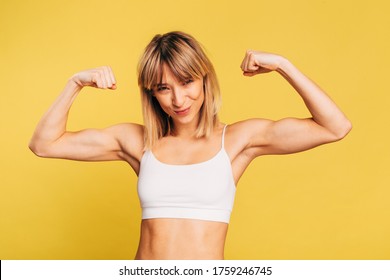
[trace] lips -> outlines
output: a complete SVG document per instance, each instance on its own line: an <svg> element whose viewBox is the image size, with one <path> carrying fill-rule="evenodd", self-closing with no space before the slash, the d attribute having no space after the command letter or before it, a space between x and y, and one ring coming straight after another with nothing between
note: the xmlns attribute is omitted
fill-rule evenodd
<svg viewBox="0 0 390 280"><path fill-rule="evenodd" d="M174 110L175 114L180 116L188 114L189 110L190 112L190 107L187 108L182 110Z"/></svg>

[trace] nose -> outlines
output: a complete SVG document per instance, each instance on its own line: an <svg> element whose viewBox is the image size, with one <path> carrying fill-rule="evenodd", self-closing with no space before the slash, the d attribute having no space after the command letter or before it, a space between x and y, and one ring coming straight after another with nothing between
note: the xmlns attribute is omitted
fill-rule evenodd
<svg viewBox="0 0 390 280"><path fill-rule="evenodd" d="M183 90L179 88L175 88L172 95L172 102L174 106L180 108L184 105L185 101L185 94Z"/></svg>

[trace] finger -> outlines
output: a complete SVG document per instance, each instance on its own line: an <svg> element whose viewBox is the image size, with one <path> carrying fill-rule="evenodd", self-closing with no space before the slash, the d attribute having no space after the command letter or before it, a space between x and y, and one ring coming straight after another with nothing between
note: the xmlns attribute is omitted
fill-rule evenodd
<svg viewBox="0 0 390 280"><path fill-rule="evenodd" d="M252 51L250 51L248 58L249 58L246 66L246 71L252 71L254 72L258 70L259 68L259 67L256 62L256 57L254 52Z"/></svg>
<svg viewBox="0 0 390 280"><path fill-rule="evenodd" d="M256 75L256 73L254 72L248 72L246 71L242 73L244 74L242 75L250 77Z"/></svg>
<svg viewBox="0 0 390 280"><path fill-rule="evenodd" d="M240 67L242 71L244 71L244 67L246 58L246 55L245 55L241 63Z"/></svg>
<svg viewBox="0 0 390 280"><path fill-rule="evenodd" d="M253 59L249 64L247 70L248 71L256 72L257 71L260 69L260 65L259 67Z"/></svg>
<svg viewBox="0 0 390 280"><path fill-rule="evenodd" d="M97 71L93 71L92 74L92 78L91 80L93 84L93 86L98 88L102 88L102 84L99 72Z"/></svg>
<svg viewBox="0 0 390 280"><path fill-rule="evenodd" d="M249 70L250 61L252 58L251 50L250 52L248 49L247 54L247 56L246 63L244 67L246 72Z"/></svg>
<svg viewBox="0 0 390 280"><path fill-rule="evenodd" d="M103 76L107 87L105 88L111 88L113 83L112 84L111 76L110 74L107 66L104 66L102 70L103 70Z"/></svg>
<svg viewBox="0 0 390 280"><path fill-rule="evenodd" d="M98 73L99 73L99 77L101 81L101 87L102 89L106 89L107 87L107 82L104 74L104 70L102 69L100 69Z"/></svg>
<svg viewBox="0 0 390 280"><path fill-rule="evenodd" d="M257 67L259 68L255 71L247 71L243 73L243 75L248 76L253 76L259 74L263 74L271 72L271 70L261 67Z"/></svg>
<svg viewBox="0 0 390 280"><path fill-rule="evenodd" d="M110 66L106 66L104 67L105 71L105 76L107 80L107 85L109 89L111 89L115 90L117 88L116 85L116 80L113 72Z"/></svg>
<svg viewBox="0 0 390 280"><path fill-rule="evenodd" d="M259 68L254 62L252 59L251 61L249 61L246 67L246 72L254 72L258 70Z"/></svg>
<svg viewBox="0 0 390 280"><path fill-rule="evenodd" d="M113 85L116 85L116 81L114 73L111 67L109 65L108 68L110 75Z"/></svg>
<svg viewBox="0 0 390 280"><path fill-rule="evenodd" d="M246 54L242 63L242 67L241 67L244 72L247 71L248 60L250 59L249 54L250 56L250 51L248 50L247 49Z"/></svg>
<svg viewBox="0 0 390 280"><path fill-rule="evenodd" d="M246 71L247 68L246 67L248 63L249 58L250 50L247 50L245 54L245 56L242 62L241 67L242 71Z"/></svg>

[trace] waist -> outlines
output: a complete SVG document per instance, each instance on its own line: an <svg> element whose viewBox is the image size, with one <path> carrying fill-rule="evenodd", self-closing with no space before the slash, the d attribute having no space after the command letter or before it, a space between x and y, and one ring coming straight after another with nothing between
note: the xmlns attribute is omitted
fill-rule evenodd
<svg viewBox="0 0 390 280"><path fill-rule="evenodd" d="M224 245L228 227L226 223L187 219L164 218L162 219L153 219L143 220L141 226L141 234L139 246L136 259L224 259Z"/></svg>
<svg viewBox="0 0 390 280"><path fill-rule="evenodd" d="M231 213L231 209L213 209L209 208L203 209L204 208L184 207L173 206L155 207L146 207L144 206L142 210L142 219L168 218L179 219L191 219L207 221L221 222L225 223L229 223Z"/></svg>

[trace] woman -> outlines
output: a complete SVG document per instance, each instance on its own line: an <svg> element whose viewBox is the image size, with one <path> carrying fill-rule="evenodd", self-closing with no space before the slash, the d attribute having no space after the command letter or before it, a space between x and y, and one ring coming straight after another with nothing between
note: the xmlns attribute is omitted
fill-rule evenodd
<svg viewBox="0 0 390 280"><path fill-rule="evenodd" d="M91 86L103 89L116 89L116 80L110 67L102 67L77 73L69 79L64 90L40 121L31 140L30 147L37 156L85 161L122 160L129 163L139 177L138 189L142 210L141 237L136 259L224 259L224 245L235 194L235 188L241 176L252 160L261 155L294 153L342 139L351 130L351 124L333 101L316 85L306 77L285 58L279 55L255 51L247 51L241 65L244 76L250 76L275 71L281 74L295 89L305 103L312 116L307 119L288 118L277 121L262 119L252 119L238 122L227 126L220 122L217 115L220 102L219 87L213 67L196 40L189 35L181 32L173 32L162 35L156 35L146 48L138 67L144 119L144 125L129 123L119 124L103 129L87 129L76 132L66 131L67 115L75 98L83 87Z"/></svg>

